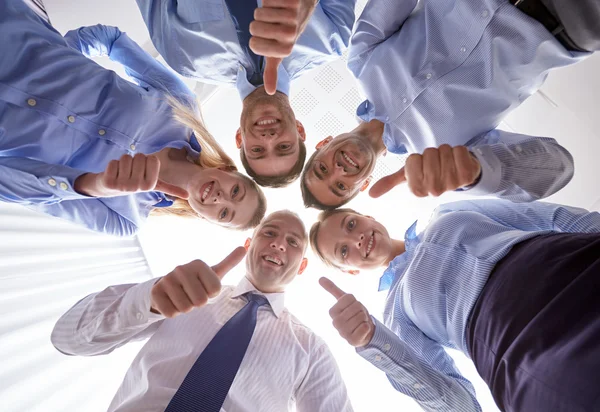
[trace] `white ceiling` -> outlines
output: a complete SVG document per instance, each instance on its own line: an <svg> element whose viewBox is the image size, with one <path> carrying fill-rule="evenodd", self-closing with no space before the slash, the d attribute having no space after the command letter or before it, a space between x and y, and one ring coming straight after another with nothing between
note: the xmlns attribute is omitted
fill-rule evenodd
<svg viewBox="0 0 600 412"><path fill-rule="evenodd" d="M600 152L600 119L598 115L600 88L600 56L596 55L580 64L552 73L543 88L544 95L536 94L507 118L505 127L528 134L552 136L571 151L576 161L576 176L567 187L552 197L551 201L600 210L600 163L592 155ZM357 412L398 410L401 405L406 410L419 410L412 401L394 392L384 376L353 353L352 349L332 330L327 311L332 302L315 282L321 274L329 276L343 288L356 294L375 315L380 317L384 295L376 292L377 273L364 273L354 278L331 271L309 254L310 264L306 274L296 280L288 295L288 308L302 320L326 339L338 359ZM335 135L356 125L354 109L360 98L353 79L342 60L307 74L293 84L290 97L297 116L305 125L310 156L312 148L320 140L330 134ZM209 264L225 255L236 245L242 244L249 233L232 233L197 220L191 222L168 218L151 219L141 233L140 238L150 265L157 276L167 272L177 265L198 258L207 258ZM147 32L134 1L45 0L53 24L62 32L84 25L103 24L119 26L147 50L152 51ZM400 188L377 201L361 195L349 205L372 215L392 229L392 235L402 236L405 229L418 217L428 213L437 204L455 199L458 195L451 193L436 199L415 199L404 188ZM202 91L204 116L210 130L236 160L239 156L234 145L234 133L238 126L241 103L235 90L199 86L196 90ZM309 227L317 212L302 207L298 183L284 189L266 189L270 211L287 208L297 211ZM454 357L467 377L473 380L486 412L495 410L488 392L469 362L462 355ZM402 165L402 159L389 155L377 168L377 175L386 174ZM234 284L244 273L239 267L225 278ZM100 64L122 73L114 64L103 58Z"/></svg>

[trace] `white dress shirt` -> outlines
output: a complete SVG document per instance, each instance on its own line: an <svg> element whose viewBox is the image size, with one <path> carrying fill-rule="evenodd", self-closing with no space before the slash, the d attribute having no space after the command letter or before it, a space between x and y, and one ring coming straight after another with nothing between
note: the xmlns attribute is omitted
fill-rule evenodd
<svg viewBox="0 0 600 412"><path fill-rule="evenodd" d="M150 338L134 360L109 407L109 412L164 411L197 358L224 324L247 303L242 294L257 290L245 277L236 287L224 286L220 295L209 302L206 306L170 320L150 312L150 291L157 279L138 284L112 286L99 293L90 295L80 301L58 320L52 334L52 342L59 351L73 355L95 355L106 354L131 341ZM270 304L259 308L256 328L239 370L220 412L274 412L291 411L295 403L297 412L337 412L352 411L345 386L334 358L324 341L290 314L284 306L284 293L264 294Z"/></svg>

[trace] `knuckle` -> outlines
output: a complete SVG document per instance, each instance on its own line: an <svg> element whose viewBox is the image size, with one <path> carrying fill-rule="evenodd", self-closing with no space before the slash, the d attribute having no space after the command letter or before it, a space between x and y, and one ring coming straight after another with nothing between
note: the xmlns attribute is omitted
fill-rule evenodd
<svg viewBox="0 0 600 412"><path fill-rule="evenodd" d="M329 310L329 314L332 319L334 318L335 312L333 308L332 308Z"/></svg>
<svg viewBox="0 0 600 412"><path fill-rule="evenodd" d="M430 148L426 148L423 153L423 156L427 156L432 155L436 153L437 149L432 147L428 147Z"/></svg>

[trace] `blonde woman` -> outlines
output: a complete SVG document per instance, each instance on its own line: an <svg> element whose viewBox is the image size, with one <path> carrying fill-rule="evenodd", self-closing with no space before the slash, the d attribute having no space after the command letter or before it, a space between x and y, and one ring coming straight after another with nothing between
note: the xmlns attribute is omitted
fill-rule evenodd
<svg viewBox="0 0 600 412"><path fill-rule="evenodd" d="M43 212L81 224L93 230L121 236L134 234L149 214L173 214L181 216L200 217L220 225L241 229L255 227L264 215L266 207L264 195L252 180L236 172L234 164L204 127L192 92L170 71L146 53L117 28L98 25L70 31L64 38L19 0L1 0L0 5L0 172L0 200L22 204ZM135 83L129 82L87 58L106 54L111 60L121 63Z"/></svg>
<svg viewBox="0 0 600 412"><path fill-rule="evenodd" d="M582 209L540 202L519 204L503 200L476 200L444 204L437 209L425 227L417 229L416 221L402 237L392 237L384 226L372 218L346 208L323 212L312 228L309 237L314 251L326 264L357 275L360 269L385 269L378 290L388 290L384 314L385 325L370 317L365 307L324 277L320 284L338 299L330 312L335 326L361 356L386 373L394 388L411 397L426 410L463 411L481 411L473 386L457 369L444 347L457 349L473 360L479 374L488 385L499 410L515 412L535 411L582 412L599 410L598 372L600 362L600 214Z"/></svg>

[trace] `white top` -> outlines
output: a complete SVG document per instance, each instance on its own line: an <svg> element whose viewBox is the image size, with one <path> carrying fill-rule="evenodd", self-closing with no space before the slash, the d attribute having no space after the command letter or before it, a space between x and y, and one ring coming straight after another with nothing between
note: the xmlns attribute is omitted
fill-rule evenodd
<svg viewBox="0 0 600 412"><path fill-rule="evenodd" d="M212 300L204 307L170 320L150 312L150 291L157 279L138 284L112 286L99 293L90 295L80 301L59 319L52 333L52 343L62 353L76 355L97 355L109 353L116 348L132 341L150 338L134 360L108 409L115 412L164 411L173 396L197 358L223 325L247 303L240 295L257 289L245 277L236 287L224 286L220 295ZM220 412L274 412L291 411L295 403L297 412L343 412L352 410L345 386L334 358L323 340L302 324L284 307L284 293L264 294L270 304L259 307L256 328L248 349L222 408Z"/></svg>

